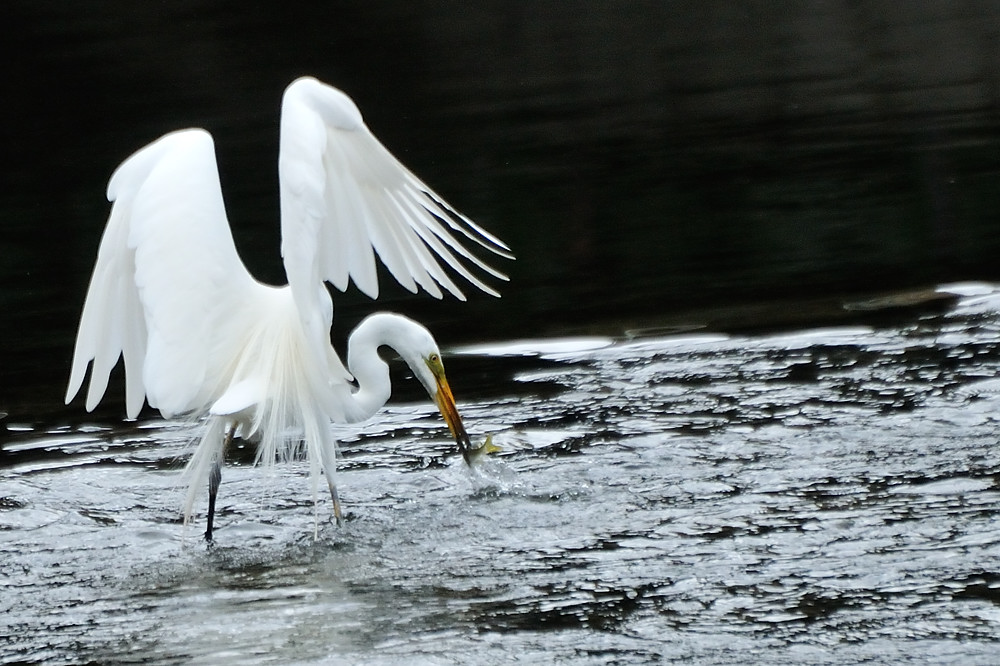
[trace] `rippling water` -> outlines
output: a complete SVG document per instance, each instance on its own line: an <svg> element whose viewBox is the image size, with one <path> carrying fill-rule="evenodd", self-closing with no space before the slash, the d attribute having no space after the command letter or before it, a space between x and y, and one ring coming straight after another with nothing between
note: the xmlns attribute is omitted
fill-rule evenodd
<svg viewBox="0 0 1000 666"><path fill-rule="evenodd" d="M946 312L917 312L892 325L840 327L762 335L700 334L521 341L451 350L450 374L482 380L481 392L458 396L475 437L491 432L503 450L469 472L458 459L431 404L395 404L373 425L337 432L343 443L341 488L347 519L341 528L329 523L329 500L320 492L316 511L304 462L256 470L237 458L224 470L216 546L208 549L200 539L204 518L188 529L179 523L177 477L195 430L190 424L157 421L40 432L12 425L4 449L11 464L0 470L0 632L13 638L0 646L0 661L36 663L433 663L723 663L992 662L1000 629L997 410L1000 405L1000 289L964 284Z"/></svg>

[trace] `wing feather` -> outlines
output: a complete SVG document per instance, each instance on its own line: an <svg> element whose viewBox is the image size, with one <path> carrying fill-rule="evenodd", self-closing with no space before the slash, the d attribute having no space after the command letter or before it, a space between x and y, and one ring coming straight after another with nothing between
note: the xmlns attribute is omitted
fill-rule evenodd
<svg viewBox="0 0 1000 666"><path fill-rule="evenodd" d="M130 396L128 414L133 418L138 412L138 407L134 407L136 391L143 394L141 364L145 354L146 329L144 319L132 315L139 306L139 296L130 278L134 270L133 255L119 250L127 245L128 228L124 216L123 208L113 210L103 236L81 318L66 397L67 403L77 394L82 385L88 364L93 361L91 379L86 398L86 407L89 412L94 409L106 391L110 374L120 356L124 355L126 364L133 368L141 368L126 376L126 395Z"/></svg>
<svg viewBox="0 0 1000 666"><path fill-rule="evenodd" d="M315 280L326 280L343 291L352 280L362 292L376 299L378 294L375 254L400 285L414 293L419 288L440 299L443 289L464 300L463 294L443 267L447 267L485 293L499 295L472 271L478 270L503 281L507 276L484 263L462 244L467 240L498 255L513 258L505 244L451 207L405 167L370 133L353 101L342 92L308 77L295 80L285 92L282 109L279 169L282 217L282 253L290 285L301 313L314 309Z"/></svg>
<svg viewBox="0 0 1000 666"><path fill-rule="evenodd" d="M252 279L236 253L223 204L212 139L204 130L182 130L165 136L129 157L114 173L108 185L108 197L113 205L83 309L66 399L71 400L79 390L88 364L93 362L86 408L91 411L105 394L111 370L123 355L126 369L126 404L129 417L137 415L144 397L167 416L205 408L221 382L236 340L252 315L252 300L261 286Z"/></svg>
<svg viewBox="0 0 1000 666"><path fill-rule="evenodd" d="M440 299L443 295L436 280L441 278L448 279L438 265L431 259L426 247L420 240L412 228L405 226L392 226L388 229L393 236L395 245L399 248L401 258L405 265L404 278L408 276L416 283L412 287L397 275L397 280L412 292L416 293L418 285L434 297ZM392 208L395 204L394 200L390 197L380 199L375 204L380 208L378 215L385 217L394 214Z"/></svg>
<svg viewBox="0 0 1000 666"><path fill-rule="evenodd" d="M429 248L433 249L439 258L472 284L490 295L499 296L497 292L471 273L454 255L453 250L485 271L501 279L507 278L486 265L468 251L464 246L450 242L451 238L442 229L429 225L423 227L415 226L413 230ZM464 295L449 279L447 283L442 282L442 286L448 288L451 293L461 300L465 300ZM414 215L418 214L412 201L404 200L397 200L397 205L409 208ZM438 262L432 258L428 261L435 266Z"/></svg>

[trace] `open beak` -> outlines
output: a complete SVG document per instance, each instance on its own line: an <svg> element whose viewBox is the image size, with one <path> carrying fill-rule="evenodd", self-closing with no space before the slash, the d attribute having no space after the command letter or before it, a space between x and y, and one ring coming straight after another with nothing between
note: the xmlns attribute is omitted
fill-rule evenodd
<svg viewBox="0 0 1000 666"><path fill-rule="evenodd" d="M433 372L437 389L435 398L439 409L453 436L467 464L471 464L470 455L472 448L471 441L465 429L448 382L443 372Z"/></svg>

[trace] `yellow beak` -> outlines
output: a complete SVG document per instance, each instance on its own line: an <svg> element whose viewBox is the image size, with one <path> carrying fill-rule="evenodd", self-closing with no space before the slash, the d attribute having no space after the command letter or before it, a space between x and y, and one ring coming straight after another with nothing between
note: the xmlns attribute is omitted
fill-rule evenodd
<svg viewBox="0 0 1000 666"><path fill-rule="evenodd" d="M467 464L470 464L470 453L472 449L471 441L465 429L461 418L458 412L454 397L442 369L440 372L434 372L437 389L435 398L439 409L453 436Z"/></svg>

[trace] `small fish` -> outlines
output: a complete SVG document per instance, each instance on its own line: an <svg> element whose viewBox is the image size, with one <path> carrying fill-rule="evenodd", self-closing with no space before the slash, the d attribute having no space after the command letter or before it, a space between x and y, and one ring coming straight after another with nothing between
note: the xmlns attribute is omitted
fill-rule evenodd
<svg viewBox="0 0 1000 666"><path fill-rule="evenodd" d="M489 454L498 452L502 450L499 446L492 443L492 434L488 434L483 444L477 448L469 450L468 460L470 465Z"/></svg>

